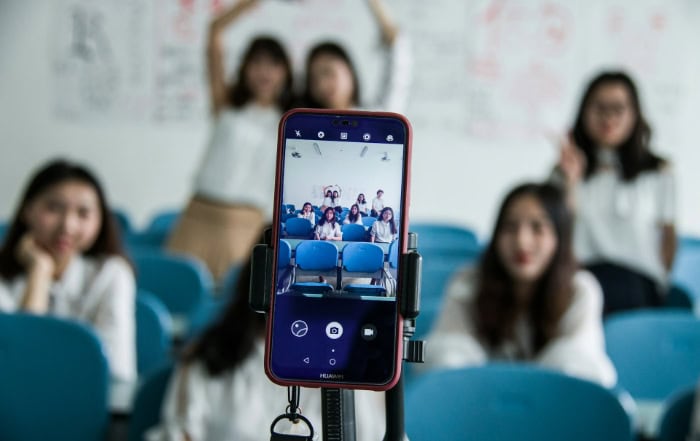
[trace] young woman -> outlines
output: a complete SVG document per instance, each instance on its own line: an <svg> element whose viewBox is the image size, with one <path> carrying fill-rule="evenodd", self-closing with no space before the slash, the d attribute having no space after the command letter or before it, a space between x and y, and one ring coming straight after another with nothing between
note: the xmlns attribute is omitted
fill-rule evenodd
<svg viewBox="0 0 700 441"><path fill-rule="evenodd" d="M269 438L270 425L275 417L283 412L287 404L287 388L276 385L268 379L263 369L264 355L265 317L250 310L248 299L251 263L243 264L238 284L231 303L219 321L214 324L185 352L166 393L160 425L148 432L146 438L150 441L181 441L227 440L250 441ZM357 440L381 439L384 427L384 405L383 394L365 391L356 391ZM318 434L321 430L321 390L301 388L300 407L303 415L309 419Z"/></svg>
<svg viewBox="0 0 700 441"><path fill-rule="evenodd" d="M358 75L349 55L343 47L333 42L321 42L310 50L306 62L306 82L303 103L305 107L337 109L351 109L364 107L360 101L361 96ZM397 27L393 24L380 0L368 0L371 11L379 25L384 45L387 50L387 70L385 74L385 82L380 89L378 100L367 107L379 110L403 111L408 94L410 79L410 49L407 37L399 32Z"/></svg>
<svg viewBox="0 0 700 441"><path fill-rule="evenodd" d="M676 212L676 195L674 174L669 162L650 151L651 130L642 112L636 87L628 75L621 72L605 72L593 79L586 90L579 108L572 134L563 144L559 167L559 176L567 188L570 201L577 214L574 248L578 258L601 282L605 298L605 313L634 308L654 306L661 304L668 287L668 280L676 248L675 220Z"/></svg>
<svg viewBox="0 0 700 441"><path fill-rule="evenodd" d="M377 242L390 243L394 241L397 237L398 230L395 223L393 211L389 206L382 209L377 221L373 223L370 232L370 242Z"/></svg>
<svg viewBox="0 0 700 441"><path fill-rule="evenodd" d="M553 185L525 184L514 189L506 197L500 209L491 241L474 273L466 271L458 274L449 285L446 301L435 329L430 336L431 357L425 361L431 367L458 367L496 360L528 361L609 386L616 384L616 373L605 352L601 315L602 297L599 286L594 277L585 271L578 271L571 249L572 217L566 205L563 193Z"/></svg>
<svg viewBox="0 0 700 441"><path fill-rule="evenodd" d="M220 279L234 263L241 263L259 236L263 225L271 220L274 191L277 126L282 112L290 108L292 101L292 69L287 53L276 39L269 37L259 37L253 40L246 51L236 79L230 84L225 77L223 46L223 34L227 27L258 2L258 0L239 0L213 20L209 27L208 48L209 84L214 122L213 132L208 147L196 175L194 194L167 244L170 250L194 255L205 261L215 277Z"/></svg>
<svg viewBox="0 0 700 441"><path fill-rule="evenodd" d="M8 312L19 311L63 317L84 321L92 326L104 344L112 375L116 380L133 381L136 377L135 322L134 304L136 287L132 269L123 254L117 226L108 207L102 188L90 171L83 166L60 160L49 163L36 172L30 181L21 199L0 252L0 310Z"/></svg>
<svg viewBox="0 0 700 441"><path fill-rule="evenodd" d="M343 222L345 224L354 224L363 225L362 216L360 212L359 206L357 204L353 204L351 207L349 212Z"/></svg>
<svg viewBox="0 0 700 441"><path fill-rule="evenodd" d="M338 213L342 212L342 205L340 192L338 190L334 190L332 194L333 206L333 207L337 213L338 211Z"/></svg>
<svg viewBox="0 0 700 441"><path fill-rule="evenodd" d="M323 218L321 218L315 230L315 240L331 240L338 241L342 240L342 236L341 227L336 218L336 214L334 209L330 207L325 209Z"/></svg>
<svg viewBox="0 0 700 441"><path fill-rule="evenodd" d="M368 214L368 209L367 211L368 204L366 200L365 196L363 193L359 193L357 198L356 203L359 209L360 214L363 216L367 216Z"/></svg>
<svg viewBox="0 0 700 441"><path fill-rule="evenodd" d="M306 219L310 221L312 226L315 226L316 222L316 217L311 203L309 202L305 202L302 208L301 212L298 213L297 217Z"/></svg>

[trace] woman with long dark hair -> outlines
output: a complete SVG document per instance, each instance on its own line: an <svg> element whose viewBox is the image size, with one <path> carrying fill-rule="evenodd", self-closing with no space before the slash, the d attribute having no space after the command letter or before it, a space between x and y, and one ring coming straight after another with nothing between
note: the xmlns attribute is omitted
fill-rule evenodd
<svg viewBox="0 0 700 441"><path fill-rule="evenodd" d="M321 42L310 49L306 60L306 82L302 99L302 106L315 108L338 109L370 108L380 110L403 111L408 94L410 79L410 49L407 36L395 26L380 0L368 0L369 7L379 26L383 44L387 54L387 63L386 70L378 99L368 105L362 104L359 78L354 64L349 54L342 45L332 41Z"/></svg>
<svg viewBox="0 0 700 441"><path fill-rule="evenodd" d="M329 240L338 241L342 240L342 233L340 223L338 222L334 208L329 207L324 210L324 216L321 218L316 226L314 234L316 240Z"/></svg>
<svg viewBox="0 0 700 441"><path fill-rule="evenodd" d="M257 4L259 0L239 0L210 23L207 49L210 92L214 125L208 148L196 173L194 193L169 240L168 246L170 250L196 256L203 260L217 279L223 277L233 264L240 263L247 255L265 224L271 222L275 179L277 126L282 113L292 106L292 70L289 58L281 43L274 37L260 36L252 40L245 53L237 75L231 82L227 80L224 67L223 32L250 8Z"/></svg>
<svg viewBox="0 0 700 441"><path fill-rule="evenodd" d="M374 222L370 230L370 242L391 243L397 238L398 231L394 217L394 213L392 207L384 207L379 214L377 221Z"/></svg>
<svg viewBox="0 0 700 441"><path fill-rule="evenodd" d="M46 164L34 174L24 192L0 251L0 311L21 311L76 319L86 322L92 326L104 344L113 378L130 382L136 378L135 320L134 303L136 289L133 271L123 253L118 230L100 183L86 167L63 160L55 160Z"/></svg>
<svg viewBox="0 0 700 441"><path fill-rule="evenodd" d="M587 87L579 107L571 136L564 141L558 170L577 215L574 244L575 255L601 282L605 298L605 313L629 309L661 305L668 288L668 281L676 248L675 218L676 214L676 195L674 174L669 162L652 152L650 147L651 129L642 111L636 85L625 72L604 72L595 77Z"/></svg>
<svg viewBox="0 0 700 441"><path fill-rule="evenodd" d="M448 288L447 299L435 329L429 339L431 357L425 361L431 366L454 367L484 363L494 360L529 361L609 386L616 383L616 373L605 352L601 315L602 299L599 285L591 274L578 270L571 249L572 218L561 190L549 184L525 184L515 188L507 195L500 208L492 238L475 271L465 271L458 274Z"/></svg>

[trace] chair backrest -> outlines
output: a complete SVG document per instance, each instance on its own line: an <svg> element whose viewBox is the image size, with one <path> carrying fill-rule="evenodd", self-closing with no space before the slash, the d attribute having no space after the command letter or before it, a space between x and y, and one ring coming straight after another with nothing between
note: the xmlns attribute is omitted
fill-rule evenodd
<svg viewBox="0 0 700 441"><path fill-rule="evenodd" d="M361 242L356 242L345 245L342 252L342 263L344 271L353 272L361 272L366 273L379 271L383 268L384 260L384 253L381 247L373 243Z"/></svg>
<svg viewBox="0 0 700 441"><path fill-rule="evenodd" d="M285 220L285 229L288 237L309 238L312 233L312 224L308 219L296 217L291 217Z"/></svg>
<svg viewBox="0 0 700 441"><path fill-rule="evenodd" d="M199 260L190 256L151 251L137 254L132 257L136 267L137 275L137 286L152 293L161 300L176 321L186 320L183 327L187 328L187 321L191 320L210 297L214 285L213 278L207 267ZM174 332L178 335L181 331L176 323Z"/></svg>
<svg viewBox="0 0 700 441"><path fill-rule="evenodd" d="M691 295L692 302L696 307L700 307L700 271L697 270L700 268L700 240L687 238L680 241L680 245L676 254L671 275L671 279L674 284L681 286Z"/></svg>
<svg viewBox="0 0 700 441"><path fill-rule="evenodd" d="M166 307L158 297L143 289L139 289L136 298L136 316L137 364L139 376L144 375L171 362L172 343L173 341L172 318Z"/></svg>
<svg viewBox="0 0 700 441"><path fill-rule="evenodd" d="M428 372L417 377L407 386L405 419L407 436L413 441L434 440L468 440L473 441L518 440L557 441L610 440L629 441L633 439L631 421L617 397L608 390L594 383L568 376L562 373L541 369L531 365L494 365Z"/></svg>
<svg viewBox="0 0 700 441"><path fill-rule="evenodd" d="M152 217L146 229L148 231L171 232L173 228L177 222L181 213L180 209L173 209L171 210L164 210L157 213Z"/></svg>
<svg viewBox="0 0 700 441"><path fill-rule="evenodd" d="M606 349L618 373L618 384L630 393L633 399L664 400L674 393L696 384L700 370L700 320L687 310L656 309L652 310L638 310L613 314L608 317L604 324Z"/></svg>
<svg viewBox="0 0 700 441"><path fill-rule="evenodd" d="M334 244L324 241L310 240L301 242L295 248L295 262L297 267L302 270L309 271L327 271L336 268L338 263L338 249Z"/></svg>
<svg viewBox="0 0 700 441"><path fill-rule="evenodd" d="M470 229L453 225L427 222L416 222L409 225L409 231L417 234L417 244L419 252L435 249L445 252L453 251L458 253L464 250L480 250L481 246L475 232Z"/></svg>
<svg viewBox="0 0 700 441"><path fill-rule="evenodd" d="M696 387L690 387L670 398L666 403L662 412L656 441L686 441L690 439L689 437L696 393Z"/></svg>
<svg viewBox="0 0 700 441"><path fill-rule="evenodd" d="M355 224L343 224L341 228L343 241L365 241L367 237L367 233L363 225Z"/></svg>
<svg viewBox="0 0 700 441"><path fill-rule="evenodd" d="M390 243L389 247L388 260L390 268L397 269L399 264L399 260L398 239Z"/></svg>
<svg viewBox="0 0 700 441"><path fill-rule="evenodd" d="M277 268L285 268L289 266L291 261L291 247L290 243L283 239L279 241L278 253L278 257Z"/></svg>
<svg viewBox="0 0 700 441"><path fill-rule="evenodd" d="M13 314L0 314L0 437L4 440L67 440L104 441L109 423L108 395L109 385L109 369L103 346L92 329L78 322L51 317L17 313Z"/></svg>
<svg viewBox="0 0 700 441"><path fill-rule="evenodd" d="M113 209L112 213L119 228L123 238L126 239L134 232L133 224L130 217L126 211L122 209Z"/></svg>
<svg viewBox="0 0 700 441"><path fill-rule="evenodd" d="M371 227L377 219L376 217L368 216L364 216L362 219L363 225L366 227Z"/></svg>
<svg viewBox="0 0 700 441"><path fill-rule="evenodd" d="M144 433L149 429L159 423L161 416L161 409L164 397L172 375L174 370L174 366L170 365L158 370L147 376L136 392L133 403L129 420L128 435L127 437L128 441L144 441Z"/></svg>

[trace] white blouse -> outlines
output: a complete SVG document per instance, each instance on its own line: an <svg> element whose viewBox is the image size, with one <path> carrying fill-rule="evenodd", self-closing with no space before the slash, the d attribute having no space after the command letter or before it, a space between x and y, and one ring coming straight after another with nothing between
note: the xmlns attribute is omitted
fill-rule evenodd
<svg viewBox="0 0 700 441"><path fill-rule="evenodd" d="M584 264L606 261L626 266L648 276L661 286L667 285L667 274L662 261L660 232L663 225L671 225L675 223L676 215L676 190L674 173L668 168L662 170L642 173L632 182L623 181L614 167L599 171L577 186L575 197L577 208L577 216L574 233L574 248L577 259Z"/></svg>
<svg viewBox="0 0 700 441"><path fill-rule="evenodd" d="M249 356L234 370L212 378L202 363L197 362L186 367L180 366L171 380L164 402L160 426L148 431L145 438L149 441L183 441L186 432L193 441L219 441L223 440L256 441L269 439L271 422L284 411L287 405L287 388L272 383L264 372L264 343L260 340ZM384 394L370 391L355 391L357 441L381 440L384 430ZM302 388L300 396L300 412L310 420L319 440L322 429L320 389ZM306 428L301 424L296 429L297 433L306 433Z"/></svg>
<svg viewBox="0 0 700 441"><path fill-rule="evenodd" d="M59 280L54 281L50 288L49 314L56 316L80 320L92 326L101 340L105 348L112 375L116 379L126 381L134 381L136 377L135 296L136 288L133 271L126 261L120 257L113 256L103 260L82 256L75 256L71 261ZM9 282L0 278L0 310L7 312L16 311L21 303L25 290L27 280L25 275L19 275Z"/></svg>
<svg viewBox="0 0 700 441"><path fill-rule="evenodd" d="M597 280L587 271L579 271L574 278L574 296L571 304L559 322L559 335L548 343L538 354L534 356L531 344L532 327L522 319L516 323L516 336L513 341L507 341L498 348L490 349L478 339L473 322L468 313L468 306L473 300L473 275L468 271L457 274L448 287L446 300L435 328L428 337L428 347L430 351L426 357L425 368L449 367L454 368L502 360L515 360L524 357L537 364L610 387L616 385L617 375L612 363L606 354L602 322L602 292Z"/></svg>
<svg viewBox="0 0 700 441"><path fill-rule="evenodd" d="M316 225L316 233L319 239L324 240L330 237L342 237L341 227L339 222L335 222L335 225L329 222L325 222L327 223Z"/></svg>
<svg viewBox="0 0 700 441"><path fill-rule="evenodd" d="M239 109L225 109L220 113L215 121L209 144L196 175L195 186L196 194L222 203L253 206L262 210L268 220L272 220L276 163L277 141L277 130L281 114L278 109L258 106L254 104L249 104Z"/></svg>
<svg viewBox="0 0 700 441"><path fill-rule="evenodd" d="M375 242L391 243L396 237L396 234L391 232L391 227L390 223L385 222L380 219L373 223L371 228L370 235L375 238Z"/></svg>

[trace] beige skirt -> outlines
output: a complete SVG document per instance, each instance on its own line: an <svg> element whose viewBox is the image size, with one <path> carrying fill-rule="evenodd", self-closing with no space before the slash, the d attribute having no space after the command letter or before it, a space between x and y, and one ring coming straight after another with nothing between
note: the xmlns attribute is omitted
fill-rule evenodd
<svg viewBox="0 0 700 441"><path fill-rule="evenodd" d="M263 213L258 209L250 206L238 205L229 205L212 201L196 196L191 199L168 240L167 247L170 251L193 255L204 261L210 270L216 281L220 281L230 268L234 265L242 264L249 256L254 245L259 242L264 225Z"/></svg>

